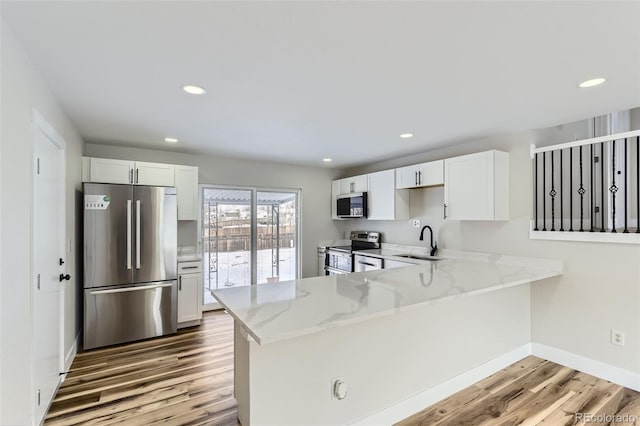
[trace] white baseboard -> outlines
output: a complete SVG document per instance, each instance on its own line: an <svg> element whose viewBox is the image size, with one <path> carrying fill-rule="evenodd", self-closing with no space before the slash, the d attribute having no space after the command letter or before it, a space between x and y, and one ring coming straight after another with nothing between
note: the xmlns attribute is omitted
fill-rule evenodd
<svg viewBox="0 0 640 426"><path fill-rule="evenodd" d="M75 338L73 343L67 353L65 357L64 366L64 373L61 374L61 383L66 379L66 372L68 372L77 353L78 347L79 345L80 333L78 333Z"/></svg>
<svg viewBox="0 0 640 426"><path fill-rule="evenodd" d="M598 361L539 343L531 343L532 355L549 360L556 363L612 382L640 392L640 373L636 373L623 369Z"/></svg>
<svg viewBox="0 0 640 426"><path fill-rule="evenodd" d="M399 402L358 421L352 424L356 426L390 425L402 420L423 409L471 385L520 360L531 354L531 344L527 344L496 358L442 383Z"/></svg>

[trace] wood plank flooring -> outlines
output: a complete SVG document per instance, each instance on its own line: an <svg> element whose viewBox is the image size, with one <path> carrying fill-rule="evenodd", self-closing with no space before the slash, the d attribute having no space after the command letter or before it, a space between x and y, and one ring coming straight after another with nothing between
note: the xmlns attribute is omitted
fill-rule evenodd
<svg viewBox="0 0 640 426"><path fill-rule="evenodd" d="M114 424L137 425L237 425L236 401L233 397L233 321L230 316L220 311L205 313L202 326L182 330L172 336L79 353L72 364L71 370L58 392L45 421L45 425L110 425ZM637 423L592 423L588 424L640 425L640 394L603 380L535 357L528 357L400 422L398 426L421 425L501 426L524 425L556 426L584 424L575 420L574 413L608 414L625 413L638 419Z"/></svg>
<svg viewBox="0 0 640 426"><path fill-rule="evenodd" d="M45 425L108 425L112 424L141 425L238 425L237 419L236 402L233 396L233 322L230 316L221 312L205 313L202 326L180 330L176 335L79 353L72 364L70 372L60 388L45 420Z"/></svg>
<svg viewBox="0 0 640 426"><path fill-rule="evenodd" d="M543 426L596 425L620 425L624 424L640 426L640 393L572 369L532 356L522 360L420 412L396 424L396 426L412 426L416 425L479 426L491 425L508 426L517 425L528 426L539 425ZM585 423L584 419L576 418L575 413L586 413L596 416L602 415L627 414L631 417L635 417L636 421L630 423L594 422Z"/></svg>

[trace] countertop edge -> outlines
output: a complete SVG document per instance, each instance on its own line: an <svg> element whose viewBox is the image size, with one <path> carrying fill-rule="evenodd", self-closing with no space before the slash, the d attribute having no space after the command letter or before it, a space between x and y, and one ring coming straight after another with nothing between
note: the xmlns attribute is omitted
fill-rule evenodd
<svg viewBox="0 0 640 426"><path fill-rule="evenodd" d="M494 292L498 290L510 288L557 276L562 275L562 271L541 270L539 276L517 279L508 283L500 283L492 286L466 292L462 294L450 295L434 299L427 300L398 308L381 311L348 319L341 319L339 323L334 324L330 323L325 326L318 325L299 329L292 332L288 332L277 334L267 337L261 338L254 332L223 303L218 299L218 301L235 320L239 322L249 335L260 345L265 345L293 339L313 334L341 326L356 324L377 318L385 317L439 303L445 303L456 298L474 296ZM423 266L421 264L412 266Z"/></svg>

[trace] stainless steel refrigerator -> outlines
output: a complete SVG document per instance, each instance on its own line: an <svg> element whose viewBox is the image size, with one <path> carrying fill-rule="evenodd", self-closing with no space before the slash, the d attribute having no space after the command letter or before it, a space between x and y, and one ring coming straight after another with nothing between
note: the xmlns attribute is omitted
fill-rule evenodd
<svg viewBox="0 0 640 426"><path fill-rule="evenodd" d="M84 183L84 348L88 349L153 337L177 332L177 209L175 187L162 187Z"/></svg>

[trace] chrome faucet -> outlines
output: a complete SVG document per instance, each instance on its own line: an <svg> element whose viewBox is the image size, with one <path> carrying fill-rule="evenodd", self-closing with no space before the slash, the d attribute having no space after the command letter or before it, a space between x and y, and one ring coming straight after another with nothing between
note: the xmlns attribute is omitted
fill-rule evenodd
<svg viewBox="0 0 640 426"><path fill-rule="evenodd" d="M437 244L437 242L434 242L433 235L433 231L431 227L427 225L426 225L422 228L419 239L421 241L425 240L424 239L424 233L425 229L429 229L430 233L430 256L435 256L438 249Z"/></svg>

